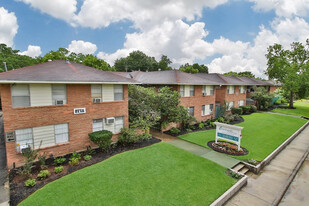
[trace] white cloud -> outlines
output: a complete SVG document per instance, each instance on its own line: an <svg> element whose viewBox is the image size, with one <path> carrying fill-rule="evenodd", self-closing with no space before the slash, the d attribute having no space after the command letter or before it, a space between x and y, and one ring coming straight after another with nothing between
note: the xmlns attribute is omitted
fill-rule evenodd
<svg viewBox="0 0 309 206"><path fill-rule="evenodd" d="M281 17L291 17L294 15L303 17L308 15L309 5L309 0L248 0L255 3L253 8L257 11L266 11L275 10L276 14Z"/></svg>
<svg viewBox="0 0 309 206"><path fill-rule="evenodd" d="M30 5L34 8L39 10L43 13L49 14L50 15L56 18L64 20L69 22L73 17L74 16L77 9L76 4L77 4L77 0L51 0L53 1L47 0L17 0L25 3Z"/></svg>
<svg viewBox="0 0 309 206"><path fill-rule="evenodd" d="M309 25L303 18L296 17L292 19L284 18L275 18L271 24L271 28L267 29L263 26L260 27L260 31L257 36L256 36L252 45L248 45L248 48L241 50L235 50L235 54L228 54L224 55L220 58L216 58L208 65L211 72L215 72L242 71L249 71L253 72L257 76L265 77L264 72L267 67L267 60L265 56L267 52L267 48L271 45L277 43L282 45L286 49L290 49L290 44L295 41L305 43L306 39L309 38ZM220 51L219 49L215 49L216 51Z"/></svg>
<svg viewBox="0 0 309 206"><path fill-rule="evenodd" d="M18 26L17 19L14 12L7 12L9 11L2 7L0 7L0 43L3 43L11 47L13 44L13 40L18 30Z"/></svg>
<svg viewBox="0 0 309 206"><path fill-rule="evenodd" d="M29 45L27 50L23 52L19 53L22 55L26 55L31 57L35 57L40 56L42 52L40 46L37 46Z"/></svg>
<svg viewBox="0 0 309 206"><path fill-rule="evenodd" d="M81 40L75 41L77 40L73 40L68 47L68 50L71 52L86 54L92 54L97 51L97 46L94 44L90 42L86 42Z"/></svg>
<svg viewBox="0 0 309 206"><path fill-rule="evenodd" d="M202 15L202 11L204 7L214 8L219 5L226 3L229 0L181 0L177 1L171 0L133 0L129 1L125 0L85 0L79 13L74 18L75 24L87 27L96 28L107 27L112 23L129 20L133 23L135 27L145 31L154 25L158 25L165 21L173 21L184 18L190 21L194 20Z"/></svg>

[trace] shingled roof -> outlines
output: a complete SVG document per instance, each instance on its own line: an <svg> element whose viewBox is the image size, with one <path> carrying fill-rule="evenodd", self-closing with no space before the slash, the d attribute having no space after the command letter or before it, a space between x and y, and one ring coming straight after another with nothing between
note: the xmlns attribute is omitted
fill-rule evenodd
<svg viewBox="0 0 309 206"><path fill-rule="evenodd" d="M138 83L133 79L124 77L113 72L109 71L104 71L76 63L71 63L64 60L56 60L54 61L47 62L10 71L6 72L0 73L0 83L59 83L98 83L129 84L133 84Z"/></svg>

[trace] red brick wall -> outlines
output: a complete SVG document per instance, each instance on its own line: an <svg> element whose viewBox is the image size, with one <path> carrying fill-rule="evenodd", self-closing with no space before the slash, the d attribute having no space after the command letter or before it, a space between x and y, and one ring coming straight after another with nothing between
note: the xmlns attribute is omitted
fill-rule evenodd
<svg viewBox="0 0 309 206"><path fill-rule="evenodd" d="M246 105L246 93L239 93L239 86L235 86L235 90L234 94L227 94L227 86L221 86L221 88L216 89L216 102L220 102L221 105L225 104L224 103L224 99L227 103L228 102L234 101L234 107L238 107L238 101L240 100L244 100L244 105Z"/></svg>
<svg viewBox="0 0 309 206"><path fill-rule="evenodd" d="M181 100L181 105L185 106L186 107L194 107L194 115L198 121L204 121L208 119L211 119L211 117L214 117L215 110L216 90L214 90L214 95L204 96L202 94L202 86L200 85L195 85L195 95L191 97L181 97L180 102ZM214 105L213 110L213 115L208 115L202 116L202 105L209 105L207 104L212 104ZM177 90L180 91L180 86L178 86Z"/></svg>
<svg viewBox="0 0 309 206"><path fill-rule="evenodd" d="M280 88L282 87L274 86L270 86L270 90L269 91L270 93L274 93L275 90L279 88Z"/></svg>
<svg viewBox="0 0 309 206"><path fill-rule="evenodd" d="M92 120L100 118L119 116L124 116L124 121L125 127L128 127L128 89L127 85L124 85L124 101L105 102L93 104L91 100L91 85L67 85L67 105L47 106L12 108L10 85L1 85L0 89L3 113L4 127L4 132L11 132L18 129L64 123L69 123L69 142L46 148L42 148L42 152L56 156L62 155L76 151L85 150L88 145L94 146L90 141L88 137L88 133L92 132ZM7 157L7 166L11 168L14 161L18 167L23 163L23 157L16 152L16 142L10 142L6 143ZM81 114L73 115L73 109L75 108L86 108L86 114ZM114 135L113 139L117 139L117 135Z"/></svg>

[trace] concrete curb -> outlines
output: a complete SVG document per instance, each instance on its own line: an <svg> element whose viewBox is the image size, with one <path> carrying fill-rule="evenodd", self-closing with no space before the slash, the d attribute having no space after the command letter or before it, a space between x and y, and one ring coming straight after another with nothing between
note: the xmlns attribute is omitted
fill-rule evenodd
<svg viewBox="0 0 309 206"><path fill-rule="evenodd" d="M249 178L245 175L235 184L223 194L210 205L211 206L220 206L224 204L232 197L243 187L247 184L247 179Z"/></svg>
<svg viewBox="0 0 309 206"><path fill-rule="evenodd" d="M309 146L306 152L305 152L300 160L296 166L293 170L292 174L290 175L288 180L282 189L281 189L279 194L274 201L273 200L272 206L278 206L284 196L290 185L294 179L300 169L302 165L306 159L309 153Z"/></svg>
<svg viewBox="0 0 309 206"><path fill-rule="evenodd" d="M306 124L305 124L292 135L284 142L275 150L269 155L259 164L256 166L250 164L246 162L241 162L244 164L254 173L257 174L273 159L293 140L297 137L297 135L303 131L309 124L309 122L308 120Z"/></svg>

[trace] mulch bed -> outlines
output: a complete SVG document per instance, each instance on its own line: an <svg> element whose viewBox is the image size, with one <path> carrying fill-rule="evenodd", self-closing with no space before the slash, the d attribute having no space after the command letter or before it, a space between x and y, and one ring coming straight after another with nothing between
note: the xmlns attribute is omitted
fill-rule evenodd
<svg viewBox="0 0 309 206"><path fill-rule="evenodd" d="M249 153L248 150L242 147L240 147L240 151L237 151L237 145L232 143L222 141L218 141L217 145L215 142L216 141L210 141L206 144L215 151L222 153L228 154L231 155L238 156L247 155Z"/></svg>
<svg viewBox="0 0 309 206"><path fill-rule="evenodd" d="M164 133L172 136L177 137L181 135L182 135L193 132L202 131L214 129L217 127L213 126L215 127L209 127L205 126L205 127L201 129L198 124L192 126L195 127L190 131L188 131L184 129L179 132L181 133L174 134L176 133L171 133L170 130L164 132ZM233 121L228 124L232 124L231 125L237 124L245 121L244 120L241 116L240 118L241 119L237 121ZM246 114L248 115L252 114L250 113L251 114Z"/></svg>
<svg viewBox="0 0 309 206"><path fill-rule="evenodd" d="M134 144L131 144L126 146L114 144L110 150L104 151L100 149L95 149L96 153L92 155L92 159L88 161L80 160L79 164L75 166L69 166L68 161L71 155L63 156L67 159L62 165L65 169L60 173L56 174L54 171L55 166L53 164L53 158L48 158L46 161L46 165L49 167L46 169L50 171L50 176L46 179L40 180L36 177L40 170L38 164L32 171L32 178L36 180L36 185L33 187L25 187L24 182L28 179L23 176L18 174L18 169L14 169L10 171L9 175L10 187L10 205L15 206L31 194L37 190L41 188L46 184L58 179L73 172L86 167L102 161L117 154L127 151L142 148L160 142L161 140L154 138L147 141L140 141Z"/></svg>

